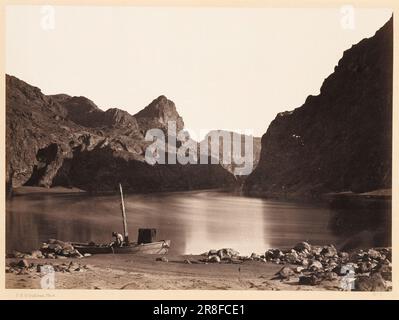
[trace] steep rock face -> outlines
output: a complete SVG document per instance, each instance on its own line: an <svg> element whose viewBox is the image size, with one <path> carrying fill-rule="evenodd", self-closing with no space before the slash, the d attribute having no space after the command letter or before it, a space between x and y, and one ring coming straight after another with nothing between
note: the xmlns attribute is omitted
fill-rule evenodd
<svg viewBox="0 0 399 320"><path fill-rule="evenodd" d="M200 144L207 144L209 152L213 157L217 157L224 168L234 174L238 168L243 168L245 164L238 163L234 160L236 156L237 157L242 159L246 159L245 152L245 145L246 139L251 139L252 143L253 151L251 155L247 155L247 157L252 157L252 170L255 169L259 161L261 149L261 138L258 137L248 136L234 132L221 130L213 130L208 133ZM216 139L212 139L212 136L216 137L220 137L224 136L229 137L230 141L230 157L228 163L223 163L224 146L221 138L218 143ZM240 148L236 149L233 142L234 138L241 142L240 144Z"/></svg>
<svg viewBox="0 0 399 320"><path fill-rule="evenodd" d="M11 76L6 76L6 162L7 178L11 186L20 186L31 180L31 175L38 170L44 172L48 169L46 163L45 157L48 156L54 160L61 154L66 158L70 150L68 143L76 138L76 134L79 129L75 124L66 119L66 111L59 103L50 97L44 96L38 88L33 87L18 79ZM45 185L46 182L37 181L37 185ZM57 148L51 148L51 144L56 144ZM50 147L50 152L46 152L47 147Z"/></svg>
<svg viewBox="0 0 399 320"><path fill-rule="evenodd" d="M391 188L392 116L393 37L393 21L391 18L373 37L363 40L345 52L334 71L324 82L318 96L309 96L303 106L292 111L278 114L262 138L262 150L258 166L245 182L244 190L248 193L269 196L316 196L322 193L342 191L364 192L381 188Z"/></svg>
<svg viewBox="0 0 399 320"><path fill-rule="evenodd" d="M144 135L149 130L153 128L158 128L163 130L167 132L168 121L175 121L177 133L184 128L184 123L182 118L177 111L174 103L166 98L165 96L161 95L156 99L152 101L149 105L139 112L134 115L135 119L137 119L138 124L142 134Z"/></svg>
<svg viewBox="0 0 399 320"><path fill-rule="evenodd" d="M114 108L103 112L90 100L84 97L73 97L63 94L47 96L38 89L12 76L6 75L6 130L7 190L24 185L51 187L56 185L79 188L95 192L114 190L118 182L122 182L126 190L139 192L148 191L179 190L221 187L234 184L235 178L219 165L159 165L151 166L144 161L145 149L151 142L145 141L137 120L125 111ZM147 109L148 119L145 112L139 118L141 125L146 124L156 128L164 129L168 119L176 119L180 127L183 123L172 102L163 97L156 99Z"/></svg>

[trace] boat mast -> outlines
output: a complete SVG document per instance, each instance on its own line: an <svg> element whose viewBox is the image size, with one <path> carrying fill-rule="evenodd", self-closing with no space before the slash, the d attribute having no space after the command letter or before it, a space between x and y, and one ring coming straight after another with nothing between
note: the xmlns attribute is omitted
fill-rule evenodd
<svg viewBox="0 0 399 320"><path fill-rule="evenodd" d="M122 187L120 183L119 185L121 200L121 206L123 221L124 240L124 241L126 245L129 243L128 240L128 235L127 222L125 208L123 194Z"/></svg>

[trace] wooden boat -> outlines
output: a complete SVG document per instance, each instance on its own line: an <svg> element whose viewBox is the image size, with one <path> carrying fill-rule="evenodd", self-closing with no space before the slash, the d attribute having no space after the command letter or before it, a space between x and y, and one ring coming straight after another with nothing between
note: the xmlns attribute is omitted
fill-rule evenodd
<svg viewBox="0 0 399 320"><path fill-rule="evenodd" d="M144 240L139 237L138 242L134 243L129 241L128 235L127 222L124 201L122 187L120 183L119 185L121 201L121 208L122 212L123 224L124 238L122 246L118 246L114 244L106 244L84 243L71 243L75 249L76 249L82 254L88 253L91 254L105 254L109 253L124 254L166 254L170 246L171 241L169 240L153 241L152 238ZM139 235L141 230L154 230L152 229L139 229Z"/></svg>
<svg viewBox="0 0 399 320"><path fill-rule="evenodd" d="M109 253L124 254L166 254L170 246L170 240L163 240L155 242L138 244L136 243L130 243L127 245L120 247L113 246L109 245L96 244L80 243L72 243L73 247L78 250L82 254L88 253L91 254L105 254Z"/></svg>

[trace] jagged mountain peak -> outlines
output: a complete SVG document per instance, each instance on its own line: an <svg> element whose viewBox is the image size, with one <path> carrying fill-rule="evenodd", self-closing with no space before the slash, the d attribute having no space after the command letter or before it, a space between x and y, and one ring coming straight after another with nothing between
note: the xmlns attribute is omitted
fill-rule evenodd
<svg viewBox="0 0 399 320"><path fill-rule="evenodd" d="M163 95L162 95L155 99L147 106L142 110L135 114L134 116L137 120L139 124L140 130L144 133L148 130L153 128L157 128L161 129L166 130L167 128L168 121L175 121L177 130L178 132L184 128L184 123L182 118L179 114L177 110L174 102L168 99Z"/></svg>

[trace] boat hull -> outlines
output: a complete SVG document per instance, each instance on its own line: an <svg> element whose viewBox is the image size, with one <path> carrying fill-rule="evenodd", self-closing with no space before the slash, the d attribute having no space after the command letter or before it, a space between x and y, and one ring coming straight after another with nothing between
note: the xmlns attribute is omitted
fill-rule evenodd
<svg viewBox="0 0 399 320"><path fill-rule="evenodd" d="M129 246L117 247L108 246L92 245L80 243L72 243L75 249L76 249L82 254L88 253L91 254L107 254L111 253L120 254L166 254L170 246L170 240L164 240L155 242L143 244L130 244Z"/></svg>

